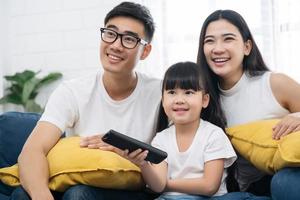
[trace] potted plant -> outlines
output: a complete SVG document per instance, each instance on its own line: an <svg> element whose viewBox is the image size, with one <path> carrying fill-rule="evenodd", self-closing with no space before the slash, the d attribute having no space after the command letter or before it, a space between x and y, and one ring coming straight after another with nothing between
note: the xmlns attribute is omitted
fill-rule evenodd
<svg viewBox="0 0 300 200"><path fill-rule="evenodd" d="M38 78L37 75L40 71L36 72L30 70L26 70L20 73L18 72L13 75L9 76L4 76L5 79L10 82L10 86L5 89L9 92L0 99L0 104L13 103L11 104L21 105L25 111L30 112L36 112L40 113L44 109L40 105L35 102L35 99L39 92L40 88L48 84L61 78L63 74L59 73L50 73L42 78Z"/></svg>

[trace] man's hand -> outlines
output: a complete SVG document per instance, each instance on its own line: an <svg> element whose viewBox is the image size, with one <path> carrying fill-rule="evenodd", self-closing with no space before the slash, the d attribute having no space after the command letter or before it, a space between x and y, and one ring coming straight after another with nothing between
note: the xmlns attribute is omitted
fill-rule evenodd
<svg viewBox="0 0 300 200"><path fill-rule="evenodd" d="M122 156L124 154L123 151L111 145L104 142L103 143L102 136L104 135L95 135L93 136L81 137L80 142L80 147L85 148L94 149L98 149L108 151L112 151Z"/></svg>
<svg viewBox="0 0 300 200"><path fill-rule="evenodd" d="M105 145L109 145L105 143L102 140L102 135L95 135L93 136L81 137L80 142L80 147L83 147L93 149L97 149Z"/></svg>
<svg viewBox="0 0 300 200"><path fill-rule="evenodd" d="M129 152L128 150L122 150L106 143L102 141L102 135L96 135L92 136L82 137L80 141L80 147L84 148L97 149L114 152L121 156L130 161L136 165L140 167L147 163L145 160L148 154L148 151L143 151L140 149L137 150L130 153Z"/></svg>
<svg viewBox="0 0 300 200"><path fill-rule="evenodd" d="M292 114L288 114L290 115L285 116L280 122L273 127L273 139L278 140L282 137L283 137L293 132L298 131L300 130L300 117ZM296 114L295 112L294 114Z"/></svg>

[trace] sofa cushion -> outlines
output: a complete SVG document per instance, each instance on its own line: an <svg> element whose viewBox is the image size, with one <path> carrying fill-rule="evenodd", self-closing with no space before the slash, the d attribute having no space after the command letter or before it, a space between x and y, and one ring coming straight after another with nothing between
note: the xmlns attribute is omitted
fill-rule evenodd
<svg viewBox="0 0 300 200"><path fill-rule="evenodd" d="M76 184L83 184L98 187L117 189L129 189L131 190L140 189L143 185L140 169L136 165L114 153L109 151L102 151L98 149L94 149L80 148L79 144L80 138L78 137L62 138L48 153L47 157L49 164L50 175L49 184L49 189L56 191L64 191L69 187ZM3 183L13 186L19 185L18 172L18 168L16 164L15 166L0 169L0 177Z"/></svg>
<svg viewBox="0 0 300 200"><path fill-rule="evenodd" d="M27 138L35 126L37 122L40 117L40 114L34 113L9 112L8 112L1 114L0 117L0 168L10 166L16 163L18 157Z"/></svg>
<svg viewBox="0 0 300 200"><path fill-rule="evenodd" d="M300 150L299 146L300 142L300 131L295 132L291 133L284 137L279 140L272 139L272 127L280 121L276 119L277 120L266 120L258 121L236 126L227 128L227 133L230 137L232 143L234 147L239 153L241 155L248 160L255 166L259 169L264 171L270 174L272 174L282 168L287 167L300 167Z"/></svg>

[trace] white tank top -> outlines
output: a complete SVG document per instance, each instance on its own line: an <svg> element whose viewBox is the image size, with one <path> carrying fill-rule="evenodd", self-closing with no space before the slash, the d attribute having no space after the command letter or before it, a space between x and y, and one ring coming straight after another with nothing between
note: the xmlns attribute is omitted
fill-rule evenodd
<svg viewBox="0 0 300 200"><path fill-rule="evenodd" d="M248 123L252 121L267 119L277 118L281 118L290 113L289 111L281 106L274 96L271 89L270 80L271 72L266 72L260 76L250 77L244 73L239 81L231 89L227 90L221 90L222 93L220 97L221 99L221 105L225 114L227 121L228 127L241 124ZM241 157L237 161L237 172L236 174L241 191L245 191L251 183L257 181L266 174L257 169L249 162Z"/></svg>
<svg viewBox="0 0 300 200"><path fill-rule="evenodd" d="M226 116L228 127L245 123L258 120L276 118L280 118L288 114L290 112L281 106L276 99L273 94L270 84L270 80L271 72L267 72L262 75L254 77L250 77L244 73L241 78L235 86L228 90L221 90L222 93L221 98L221 104Z"/></svg>

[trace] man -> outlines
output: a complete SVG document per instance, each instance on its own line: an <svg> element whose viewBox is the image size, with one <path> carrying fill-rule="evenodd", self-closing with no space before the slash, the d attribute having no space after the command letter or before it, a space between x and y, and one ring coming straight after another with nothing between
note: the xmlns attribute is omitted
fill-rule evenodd
<svg viewBox="0 0 300 200"><path fill-rule="evenodd" d="M152 16L147 8L139 4L128 2L123 2L111 10L106 16L104 22L105 27L101 29L100 58L103 70L95 75L63 82L53 93L49 99L44 112L40 120L26 142L18 160L21 186L12 195L12 199L29 199L25 192L34 200L72 199L72 200L81 199L145 199L149 197L140 191L135 193L119 190L110 190L81 185L73 186L63 194L58 194L49 190L48 186L49 170L46 155L57 142L65 130L67 137L76 134L89 137L82 138L81 147L96 148L103 145L100 135L105 133L111 128L145 142L150 142L155 131L155 123L160 100L160 81L136 72L134 70L139 61L146 59L151 50L151 41L155 30Z"/></svg>

